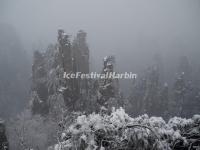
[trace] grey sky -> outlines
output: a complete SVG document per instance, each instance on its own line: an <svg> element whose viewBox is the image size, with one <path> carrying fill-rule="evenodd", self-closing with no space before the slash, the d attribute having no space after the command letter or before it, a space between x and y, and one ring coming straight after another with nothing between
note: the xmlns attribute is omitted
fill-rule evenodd
<svg viewBox="0 0 200 150"><path fill-rule="evenodd" d="M26 49L30 50L39 45L45 48L50 43L55 42L58 28L64 28L67 33L73 35L80 29L85 30L88 34L88 40L93 60L96 60L93 65L101 65L102 57L106 55L113 54L116 56L118 66L120 71L137 71L136 66L145 66L149 61L154 52L158 52L168 59L175 59L180 53L187 55L192 52L192 57L197 57L200 52L200 1L198 0L0 0L0 12L1 22L12 24L17 30Z"/></svg>

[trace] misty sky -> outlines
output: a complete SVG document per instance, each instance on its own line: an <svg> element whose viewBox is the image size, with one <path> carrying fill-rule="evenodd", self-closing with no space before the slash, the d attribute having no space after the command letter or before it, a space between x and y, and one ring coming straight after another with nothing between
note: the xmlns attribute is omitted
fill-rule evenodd
<svg viewBox="0 0 200 150"><path fill-rule="evenodd" d="M63 28L69 34L74 36L79 29L85 30L88 34L88 41L92 57L92 65L99 66L102 64L102 57L106 55L115 54L117 61L117 65L120 71L137 71L136 67L144 66L148 63L154 53L158 52L168 60L176 60L177 55L187 55L198 59L200 52L200 0L0 0L0 21L14 26L22 41L25 49L30 50L40 47L46 48L49 43L54 43L56 40L58 28Z"/></svg>

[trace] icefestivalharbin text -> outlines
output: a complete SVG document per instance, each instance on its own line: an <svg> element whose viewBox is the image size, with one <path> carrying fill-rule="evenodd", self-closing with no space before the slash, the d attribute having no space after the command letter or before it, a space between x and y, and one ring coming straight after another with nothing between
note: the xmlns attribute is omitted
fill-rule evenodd
<svg viewBox="0 0 200 150"><path fill-rule="evenodd" d="M95 72L87 73L78 72L74 73L70 73L64 72L63 77L63 78L68 79L74 79L78 78L85 79L135 79L137 78L137 74L131 73L133 72L118 73L114 72L100 73Z"/></svg>

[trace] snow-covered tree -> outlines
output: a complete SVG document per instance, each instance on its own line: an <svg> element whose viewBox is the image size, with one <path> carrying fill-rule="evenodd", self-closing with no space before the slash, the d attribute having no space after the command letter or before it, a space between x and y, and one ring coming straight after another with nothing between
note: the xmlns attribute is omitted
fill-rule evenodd
<svg viewBox="0 0 200 150"><path fill-rule="evenodd" d="M84 149L91 150L113 150L118 149L123 150L128 149L147 150L151 149L160 150L170 150L191 149L200 148L200 144L199 139L194 137L199 136L199 132L200 116L198 115L193 116L193 118L189 119L180 118L176 117L170 119L167 124L161 117L150 117L147 115L143 115L136 118L131 118L122 108L112 111L111 115L105 114L98 114L94 113L87 115L81 115L76 118L73 124L72 124L61 133L62 137L59 143L55 145L50 148L52 150L86 150Z"/></svg>

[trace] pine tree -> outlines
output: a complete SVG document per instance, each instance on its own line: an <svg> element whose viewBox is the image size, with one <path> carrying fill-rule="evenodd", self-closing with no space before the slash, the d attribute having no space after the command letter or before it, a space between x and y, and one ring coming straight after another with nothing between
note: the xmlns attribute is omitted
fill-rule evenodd
<svg viewBox="0 0 200 150"><path fill-rule="evenodd" d="M174 88L173 86L174 95L174 99L173 99L176 111L175 109L174 112L175 110L175 114L179 115L177 116L182 116L183 114L183 106L185 102L186 98L186 91L187 89L186 84L184 78L184 73L181 74L176 76L178 77L175 79Z"/></svg>
<svg viewBox="0 0 200 150"><path fill-rule="evenodd" d="M146 113L153 115L159 115L159 112L160 114L158 107L159 109L160 101L159 97L160 93L160 87L161 89L160 85L159 76L159 71L157 67L158 66L153 66L148 69L147 76L147 88L145 92L144 99L144 109Z"/></svg>
<svg viewBox="0 0 200 150"><path fill-rule="evenodd" d="M169 88L167 83L164 83L164 86L161 91L160 98L160 105L159 109L160 115L161 116L166 119L169 117Z"/></svg>
<svg viewBox="0 0 200 150"><path fill-rule="evenodd" d="M178 72L179 74L184 73L184 77L186 80L190 80L192 72L192 70L189 62L187 56L182 56L181 58L180 56L178 68Z"/></svg>
<svg viewBox="0 0 200 150"><path fill-rule="evenodd" d="M129 113L130 114L134 116L137 116L146 112L144 110L143 108L145 107L144 104L143 97L144 97L147 86L146 85L146 79L147 81L146 77L141 77L143 78L136 78L133 82L133 88L132 86L130 97L129 95L128 101L126 105L127 108Z"/></svg>

